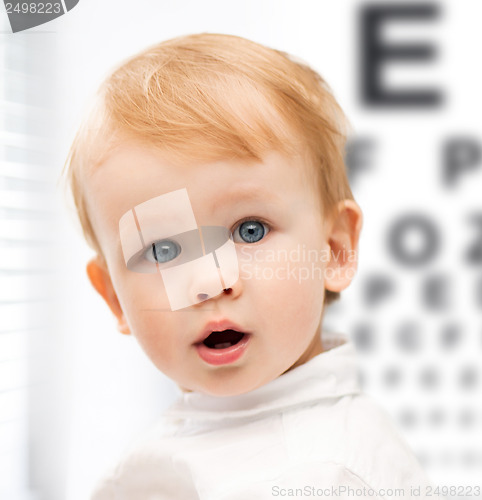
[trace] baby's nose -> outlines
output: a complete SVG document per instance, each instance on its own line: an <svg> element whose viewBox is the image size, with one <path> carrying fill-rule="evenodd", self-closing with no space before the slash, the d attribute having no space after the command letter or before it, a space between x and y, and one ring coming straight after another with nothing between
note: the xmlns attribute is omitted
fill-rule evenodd
<svg viewBox="0 0 482 500"><path fill-rule="evenodd" d="M226 228L219 226L202 226L203 255L186 261L174 267L161 270L162 275L172 310L176 310L198 304L222 294L224 290L228 290L238 281L239 273L236 249L233 242L230 238Z"/></svg>
<svg viewBox="0 0 482 500"><path fill-rule="evenodd" d="M192 304L196 304L210 299L222 293L224 287L221 281L219 272L217 268L207 268L204 272L198 273L192 277L190 296Z"/></svg>
<svg viewBox="0 0 482 500"><path fill-rule="evenodd" d="M208 293L198 293L197 296L197 302L202 302L207 300L210 298L211 298ZM232 293L232 288L224 288L222 291L222 293L228 295Z"/></svg>

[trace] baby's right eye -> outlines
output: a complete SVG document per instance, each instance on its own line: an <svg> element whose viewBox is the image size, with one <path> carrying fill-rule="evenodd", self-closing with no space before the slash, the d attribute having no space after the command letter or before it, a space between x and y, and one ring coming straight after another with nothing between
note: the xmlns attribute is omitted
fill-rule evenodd
<svg viewBox="0 0 482 500"><path fill-rule="evenodd" d="M165 263L171 261L177 257L181 252L181 247L174 240L162 240L152 243L151 247L147 250L145 255L147 259L151 262L156 263Z"/></svg>

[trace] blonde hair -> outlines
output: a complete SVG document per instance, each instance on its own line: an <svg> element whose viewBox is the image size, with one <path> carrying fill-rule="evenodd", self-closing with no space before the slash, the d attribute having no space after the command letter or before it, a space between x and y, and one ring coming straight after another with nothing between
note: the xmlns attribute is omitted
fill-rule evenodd
<svg viewBox="0 0 482 500"><path fill-rule="evenodd" d="M92 227L82 190L81 175L98 166L118 137L125 135L158 147L172 159L180 161L213 161L232 158L261 161L266 153L275 150L288 155L303 154L313 166L314 178L318 185L324 210L329 213L340 200L353 198L345 172L344 157L347 123L343 113L326 83L314 70L287 54L236 36L217 34L196 34L172 39L153 46L124 62L109 75L100 87L91 111L87 115L74 140L65 165L64 176L70 188L85 238L91 247L102 257L102 251ZM325 291L327 304L339 297L338 293Z"/></svg>

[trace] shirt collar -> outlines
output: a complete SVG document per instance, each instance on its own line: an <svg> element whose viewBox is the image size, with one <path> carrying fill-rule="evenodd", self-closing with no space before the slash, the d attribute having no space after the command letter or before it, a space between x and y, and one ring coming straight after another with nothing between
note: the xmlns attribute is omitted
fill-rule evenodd
<svg viewBox="0 0 482 500"><path fill-rule="evenodd" d="M223 420L231 418L243 418L268 413L273 413L282 409L312 404L321 400L339 397L360 392L355 348L352 342L344 335L337 333L327 333L323 332L323 343L324 351L307 362L287 372L270 382L252 391L241 395L220 397L194 392L183 393L179 399L168 409L164 415L169 418L197 420Z"/></svg>

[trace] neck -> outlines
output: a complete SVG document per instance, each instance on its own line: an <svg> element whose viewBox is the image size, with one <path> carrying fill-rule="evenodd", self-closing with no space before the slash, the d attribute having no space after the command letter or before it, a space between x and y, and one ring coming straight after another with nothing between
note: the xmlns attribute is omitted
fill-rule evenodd
<svg viewBox="0 0 482 500"><path fill-rule="evenodd" d="M316 334L308 347L296 362L283 373L286 373L291 370L305 363L310 360L314 357L323 352L323 346L321 336L320 334Z"/></svg>

